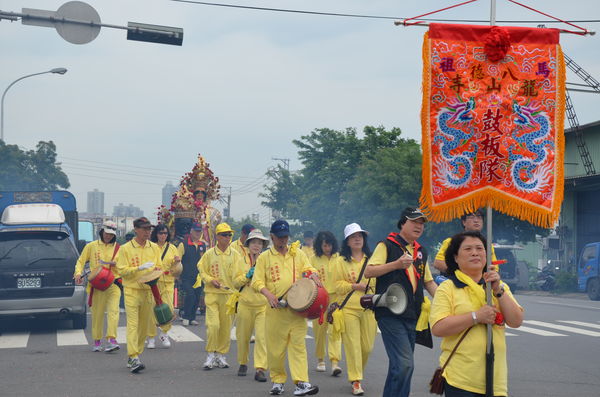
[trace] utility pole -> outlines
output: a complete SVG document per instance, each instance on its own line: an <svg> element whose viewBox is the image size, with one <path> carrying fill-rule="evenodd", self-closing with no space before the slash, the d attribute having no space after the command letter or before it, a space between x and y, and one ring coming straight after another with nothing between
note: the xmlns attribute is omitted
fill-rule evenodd
<svg viewBox="0 0 600 397"><path fill-rule="evenodd" d="M226 220L230 220L229 219L231 216L231 203L232 187L224 187L224 189L228 189L228 192L226 200L227 207L224 210L224 215Z"/></svg>
<svg viewBox="0 0 600 397"><path fill-rule="evenodd" d="M284 164L284 168L289 172L290 168L290 159L288 158L278 158L272 157L272 160L280 161Z"/></svg>

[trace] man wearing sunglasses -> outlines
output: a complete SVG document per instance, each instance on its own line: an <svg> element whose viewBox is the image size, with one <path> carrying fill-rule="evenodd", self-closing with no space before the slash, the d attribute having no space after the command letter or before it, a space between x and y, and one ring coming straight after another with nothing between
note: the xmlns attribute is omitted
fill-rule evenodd
<svg viewBox="0 0 600 397"><path fill-rule="evenodd" d="M197 265L199 276L195 286L200 284L200 278L205 287L206 321L206 328L207 340L206 345L207 357L203 367L206 371L216 367L223 368L229 367L225 356L228 352L230 347L230 331L232 323L232 315L227 313L227 302L234 289L238 289L247 281L244 276L237 280L235 279L243 265L243 257L230 246L234 232L227 223L219 223L216 228L216 236L217 244L203 255Z"/></svg>

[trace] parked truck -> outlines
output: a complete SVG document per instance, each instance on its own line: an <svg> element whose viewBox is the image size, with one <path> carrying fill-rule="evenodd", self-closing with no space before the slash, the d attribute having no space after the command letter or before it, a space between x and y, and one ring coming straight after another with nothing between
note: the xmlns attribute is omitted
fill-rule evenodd
<svg viewBox="0 0 600 397"><path fill-rule="evenodd" d="M0 318L21 317L71 319L75 329L84 329L86 325L86 293L84 287L75 285L73 278L74 267L78 257L77 242L78 217L75 197L68 191L45 191L41 192L0 192Z"/></svg>
<svg viewBox="0 0 600 397"><path fill-rule="evenodd" d="M600 242L596 242L585 245L580 256L577 267L578 271L578 289L582 292L586 292L591 300L600 300L600 279L599 264Z"/></svg>

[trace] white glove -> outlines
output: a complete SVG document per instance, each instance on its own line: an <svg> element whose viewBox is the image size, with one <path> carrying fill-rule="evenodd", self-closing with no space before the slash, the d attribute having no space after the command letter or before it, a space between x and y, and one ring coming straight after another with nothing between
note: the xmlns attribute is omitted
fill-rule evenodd
<svg viewBox="0 0 600 397"><path fill-rule="evenodd" d="M154 264L153 262L146 262L138 267L138 270L143 270L151 268L155 265Z"/></svg>

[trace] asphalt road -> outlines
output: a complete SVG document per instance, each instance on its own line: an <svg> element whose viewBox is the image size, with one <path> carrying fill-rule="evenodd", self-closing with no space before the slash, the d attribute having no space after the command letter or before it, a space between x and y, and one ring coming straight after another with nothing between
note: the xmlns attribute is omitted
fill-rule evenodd
<svg viewBox="0 0 600 397"><path fill-rule="evenodd" d="M126 367L126 346L122 345L122 350L111 354L91 352L89 345L91 339L89 327L84 331L71 331L69 321L58 322L28 320L2 321L0 339L0 396L160 396L165 395L188 396L267 396L271 383L257 383L252 376L237 377L236 343L232 342L228 358L231 368L203 371L205 330L202 322L199 326L185 327L176 322L173 330L178 341L169 349L146 350L141 357L148 369L137 375L130 374ZM561 397L573 395L595 397L600 395L600 303L582 299L528 295L516 295L526 311L526 321L522 329L508 330L509 388L510 396L526 396ZM413 378L411 395L418 397L430 396L427 384L437 364L439 341L435 341L436 347L432 350L418 346L415 353L416 369ZM344 374L338 378L315 371L314 340L309 337L306 341L309 357L309 371L311 383L319 384L321 396L350 396L350 387ZM365 374L364 386L367 396L378 396L382 394L387 368L387 358L379 335ZM288 379L285 395L292 396L293 386ZM124 313L120 323L124 327ZM118 339L125 339L122 331Z"/></svg>

